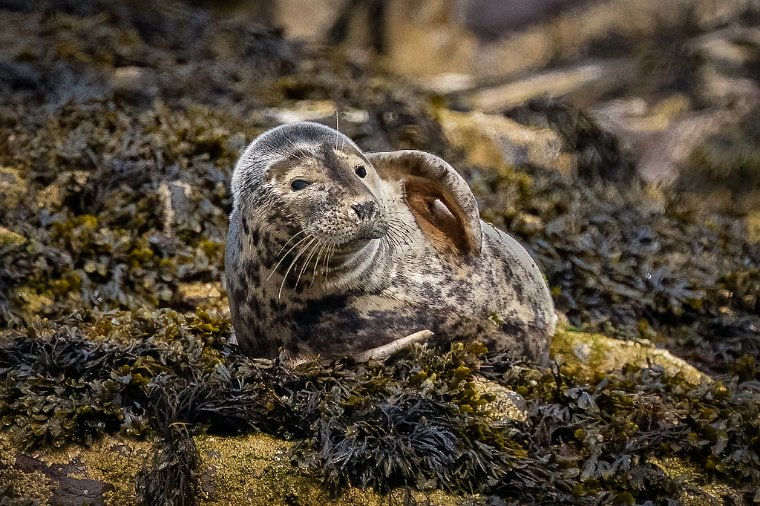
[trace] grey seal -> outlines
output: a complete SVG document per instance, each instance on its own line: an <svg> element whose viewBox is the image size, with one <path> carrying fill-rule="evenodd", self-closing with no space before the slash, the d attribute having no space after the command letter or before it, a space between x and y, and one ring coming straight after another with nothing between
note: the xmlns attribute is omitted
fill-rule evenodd
<svg viewBox="0 0 760 506"><path fill-rule="evenodd" d="M427 337L432 330L438 340L479 339L491 349L544 361L556 321L550 292L536 263L512 236L480 220L477 203L465 180L447 163L433 154L412 150L364 154L350 139L333 129L316 123L302 122L283 125L263 133L248 146L235 167L231 185L233 203L225 254L226 285L236 339L244 354L271 358L283 349L293 359L348 356L370 358L375 350L388 350Z"/></svg>

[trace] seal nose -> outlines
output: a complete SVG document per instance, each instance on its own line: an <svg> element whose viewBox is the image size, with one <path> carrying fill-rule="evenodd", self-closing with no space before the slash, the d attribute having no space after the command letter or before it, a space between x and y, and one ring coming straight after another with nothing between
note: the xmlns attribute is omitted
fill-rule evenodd
<svg viewBox="0 0 760 506"><path fill-rule="evenodd" d="M373 215L375 209L375 205L373 201L368 201L360 204L359 203L350 205L360 219L361 220L365 220L369 218Z"/></svg>

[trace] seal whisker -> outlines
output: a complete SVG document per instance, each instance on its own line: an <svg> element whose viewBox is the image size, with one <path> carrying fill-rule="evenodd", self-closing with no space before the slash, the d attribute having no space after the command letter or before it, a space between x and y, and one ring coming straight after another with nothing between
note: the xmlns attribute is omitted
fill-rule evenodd
<svg viewBox="0 0 760 506"><path fill-rule="evenodd" d="M312 243L318 239L312 236L308 236L311 240L307 243L305 247L301 248L297 254L291 262L283 277L278 295L278 299L282 298L281 297L283 288L287 278L291 270L296 263L298 259L302 256L304 252L308 250Z"/></svg>
<svg viewBox="0 0 760 506"><path fill-rule="evenodd" d="M306 236L302 238L294 244L291 247L287 252L282 255L280 259L274 267L267 278L267 282L270 279L280 265L285 259L291 251L297 247L305 241L311 238L312 236L307 234Z"/></svg>
<svg viewBox="0 0 760 506"><path fill-rule="evenodd" d="M398 219L393 218L389 220L389 229L393 229L395 233L397 233L399 237L405 245L409 246L413 241L410 228L408 228L406 224Z"/></svg>
<svg viewBox="0 0 760 506"><path fill-rule="evenodd" d="M406 223L402 221L395 221L399 225L400 233L405 237L407 244L414 242L413 230L411 226Z"/></svg>
<svg viewBox="0 0 760 506"><path fill-rule="evenodd" d="M288 150L285 154L285 156L295 154L298 161L308 161L309 157L307 153L304 153L303 148L298 146L292 139L285 135L284 134L283 139L293 148L292 153Z"/></svg>
<svg viewBox="0 0 760 506"><path fill-rule="evenodd" d="M328 253L325 260L323 274L324 279L326 279L330 272L330 263L332 260L333 255L335 251L336 247L335 245L330 245Z"/></svg>
<svg viewBox="0 0 760 506"><path fill-rule="evenodd" d="M390 225L393 232L394 237L399 244L400 248L404 246L409 246L410 242L409 238L406 234L403 229L398 226L398 224Z"/></svg>
<svg viewBox="0 0 760 506"><path fill-rule="evenodd" d="M401 247L401 243L399 241L398 237L395 236L396 231L392 224L389 224L388 232L384 238L385 241L391 251Z"/></svg>
<svg viewBox="0 0 760 506"><path fill-rule="evenodd" d="M307 255L303 265L299 273L295 284L294 289L295 290L303 274L306 270L308 266L311 259L317 251L321 242L317 237L316 242L312 241L307 248L311 248L311 252Z"/></svg>
<svg viewBox="0 0 760 506"><path fill-rule="evenodd" d="M314 268L311 282L309 286L312 287L317 277L317 273L319 266L319 262L321 257L327 248L327 243L325 243L320 240L318 246L319 250L314 263Z"/></svg>
<svg viewBox="0 0 760 506"><path fill-rule="evenodd" d="M276 257L278 257L291 241L299 235L307 232L305 231L307 230L302 230L298 232L297 232L283 245L281 249L277 252Z"/></svg>
<svg viewBox="0 0 760 506"><path fill-rule="evenodd" d="M322 268L320 269L323 279L326 277L327 263L329 260L329 256L331 252L333 246L328 244L327 247L323 260Z"/></svg>
<svg viewBox="0 0 760 506"><path fill-rule="evenodd" d="M339 112L336 106L336 124L334 140L334 149L337 150L338 148L338 140L340 132L339 131Z"/></svg>
<svg viewBox="0 0 760 506"><path fill-rule="evenodd" d="M408 231L401 226L400 227L398 222L393 227L394 233L398 240L402 246L411 247L413 242L413 241Z"/></svg>

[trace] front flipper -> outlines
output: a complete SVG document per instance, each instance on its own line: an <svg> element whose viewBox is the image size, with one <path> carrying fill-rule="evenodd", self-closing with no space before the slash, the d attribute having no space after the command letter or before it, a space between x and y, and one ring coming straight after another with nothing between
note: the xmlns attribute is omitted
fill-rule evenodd
<svg viewBox="0 0 760 506"><path fill-rule="evenodd" d="M352 357L358 362L365 362L371 360L385 360L394 354L407 348L416 343L422 343L434 335L430 330L422 330L391 342L385 345L377 347L355 355Z"/></svg>

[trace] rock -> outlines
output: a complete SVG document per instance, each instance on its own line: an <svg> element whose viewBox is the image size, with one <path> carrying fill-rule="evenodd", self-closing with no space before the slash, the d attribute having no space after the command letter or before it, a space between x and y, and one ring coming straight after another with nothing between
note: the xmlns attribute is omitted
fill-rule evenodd
<svg viewBox="0 0 760 506"><path fill-rule="evenodd" d="M438 112L438 118L448 140L464 152L467 160L471 164L489 167L504 165L512 167L524 164L531 164L555 169L566 175L573 174L576 158L563 150L563 140L559 134L550 128L540 128L528 127L503 116L476 112L470 113L461 113L443 109Z"/></svg>
<svg viewBox="0 0 760 506"><path fill-rule="evenodd" d="M75 191L80 191L88 182L92 176L91 172L79 170L73 171L66 171L59 174L54 182L42 189L35 195L34 200L37 205L40 209L45 209L56 208L62 206L67 190L71 189Z"/></svg>
<svg viewBox="0 0 760 506"><path fill-rule="evenodd" d="M28 315L36 315L42 313L43 309L50 308L54 302L50 297L36 293L33 289L22 286L16 290L15 295L16 298L23 303L24 309L24 313Z"/></svg>
<svg viewBox="0 0 760 506"><path fill-rule="evenodd" d="M637 159L641 158L647 147L678 120L688 114L692 106L690 99L685 95L676 93L650 106L646 100L640 97L617 99L598 104L587 111L600 126L615 134L621 141L623 147L634 154Z"/></svg>
<svg viewBox="0 0 760 506"><path fill-rule="evenodd" d="M510 230L524 236L533 236L541 232L545 226L542 220L537 216L523 212L519 212L512 220L510 224Z"/></svg>
<svg viewBox="0 0 760 506"><path fill-rule="evenodd" d="M283 108L268 108L263 111L264 117L271 121L281 124L302 121L311 121L321 123L341 130L340 122L346 122L358 125L368 121L368 112L356 109L339 109L338 104L331 100L300 100L295 103Z"/></svg>
<svg viewBox="0 0 760 506"><path fill-rule="evenodd" d="M459 20L457 2L450 0L428 0L424 2L403 0L390 0L387 4L386 21L383 28L388 65L395 72L412 77L429 76L444 73L469 74L472 60L479 48L477 37Z"/></svg>
<svg viewBox="0 0 760 506"><path fill-rule="evenodd" d="M551 353L554 360L560 362L568 375L587 381L592 380L595 374L619 369L628 364L644 367L654 364L663 367L667 373L673 375L680 374L688 382L696 385L704 381L711 381L710 377L666 350L660 349L645 340L629 341L616 339L597 334L559 329L552 340Z"/></svg>
<svg viewBox="0 0 760 506"><path fill-rule="evenodd" d="M338 20L341 13L346 7L348 0L331 0L315 3L296 0L276 0L274 4L273 20L276 25L282 26L288 36L297 39L315 42L325 42L328 38L330 30Z"/></svg>
<svg viewBox="0 0 760 506"><path fill-rule="evenodd" d="M753 101L738 103L730 108L711 108L691 113L691 105L686 97L676 94L650 106L642 99L638 98L602 104L589 111L601 127L613 133L637 161L636 172L645 181L656 184L673 185L683 174L689 179L688 170L694 150L703 145L709 137L736 128L739 122L752 110Z"/></svg>
<svg viewBox="0 0 760 506"><path fill-rule="evenodd" d="M483 413L487 419L495 422L502 423L509 421L517 421L522 422L527 419L527 408L524 398L517 393L499 384L481 377L474 377L475 388L479 395L484 396L490 396L494 398L483 407Z"/></svg>
<svg viewBox="0 0 760 506"><path fill-rule="evenodd" d="M17 233L4 227L0 226L0 252L5 251L16 248L25 244L26 242L26 238L20 234Z"/></svg>
<svg viewBox="0 0 760 506"><path fill-rule="evenodd" d="M63 504L67 505L82 504L134 504L136 500L134 479L141 467L150 459L150 443L110 437L105 437L88 447L72 446L65 449L50 449L24 453L16 451L4 433L0 438L0 461L7 464L0 467L0 483L9 483L10 489L5 491L5 495L39 501L40 504Z"/></svg>
<svg viewBox="0 0 760 506"><path fill-rule="evenodd" d="M746 100L756 101L760 92L760 85L757 80L756 69L757 62L760 61L760 28L740 27L733 27L705 34L690 41L687 46L700 63L697 76L701 82L697 88L701 99L714 106L718 105L726 106Z"/></svg>
<svg viewBox="0 0 760 506"><path fill-rule="evenodd" d="M679 504L686 506L716 506L725 504L729 501L734 504L745 504L740 492L725 485L713 482L703 469L698 468L692 464L687 463L677 458L667 457L662 459L653 458L649 460L658 467L669 477L682 484L681 492L677 498Z"/></svg>
<svg viewBox="0 0 760 506"><path fill-rule="evenodd" d="M136 101L153 99L159 93L158 76L154 70L150 68L133 66L125 66L114 69L110 77L110 83L117 95L129 100Z"/></svg>
<svg viewBox="0 0 760 506"><path fill-rule="evenodd" d="M180 296L184 302L193 307L212 307L227 311L229 310L226 300L222 298L221 283L216 282L212 283L198 282L184 283L179 285L178 290Z"/></svg>
<svg viewBox="0 0 760 506"><path fill-rule="evenodd" d="M514 107L536 97L569 98L575 105L590 105L619 85L619 76L634 65L628 60L608 60L581 64L565 68L555 69L535 74L523 79L477 91L460 99L467 107L486 112L495 112Z"/></svg>
<svg viewBox="0 0 760 506"><path fill-rule="evenodd" d="M555 14L561 9L570 8L582 2L582 0L460 0L458 3L467 26L482 38L496 38L512 30L518 29L530 24L539 22L549 16Z"/></svg>
<svg viewBox="0 0 760 506"><path fill-rule="evenodd" d="M760 210L749 212L745 219L745 220L748 231L748 238L750 242L755 243L760 243Z"/></svg>
<svg viewBox="0 0 760 506"><path fill-rule="evenodd" d="M24 197L27 191L28 185L18 170L8 167L0 167L0 199L3 203L3 209L8 210L14 209Z"/></svg>
<svg viewBox="0 0 760 506"><path fill-rule="evenodd" d="M88 504L131 505L136 503L135 477L150 460L152 452L149 442L107 435L90 446L70 446L64 449L49 449L27 453L17 452L4 436L0 438L0 475L0 492L7 496L37 501L41 504ZM194 439L200 455L200 491L203 504L240 504L261 505L320 504L326 506L354 505L379 506L403 499L407 491L401 491L382 496L370 490L350 488L336 497L321 487L306 471L292 465L288 455L294 443L259 434L238 437L200 436ZM437 491L429 492L410 491L411 498L424 504L450 505L483 503L475 497L459 497Z"/></svg>

